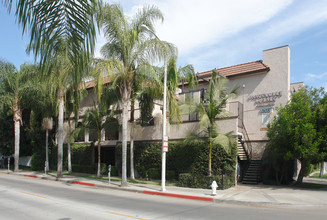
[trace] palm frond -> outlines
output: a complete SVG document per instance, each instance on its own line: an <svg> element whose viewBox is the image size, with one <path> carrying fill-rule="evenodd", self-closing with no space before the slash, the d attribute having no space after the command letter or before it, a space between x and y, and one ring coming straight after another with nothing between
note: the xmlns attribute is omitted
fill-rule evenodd
<svg viewBox="0 0 327 220"><path fill-rule="evenodd" d="M196 142L203 143L207 143L208 137L204 135L201 134L203 133L198 133L190 132L190 134L189 132L183 142L186 144L194 144Z"/></svg>
<svg viewBox="0 0 327 220"><path fill-rule="evenodd" d="M178 68L178 74L180 79L179 81L183 82L181 83L187 82L189 86L190 89L194 89L198 86L198 82L196 74L194 70L194 69L193 65L190 64L183 67Z"/></svg>
<svg viewBox="0 0 327 220"><path fill-rule="evenodd" d="M132 28L138 31L138 32L142 32L144 31L141 26L144 25L146 25L154 34L155 32L154 26L153 24L158 21L164 22L164 18L162 12L155 6L145 5L140 9L138 10L132 22Z"/></svg>
<svg viewBox="0 0 327 220"><path fill-rule="evenodd" d="M200 119L199 117L200 123L200 127L203 129L208 129L211 125L210 117L209 116L211 115L208 115L206 110L202 104L200 104L199 112L200 114Z"/></svg>
<svg viewBox="0 0 327 220"><path fill-rule="evenodd" d="M76 61L75 56L84 50L89 54L93 52L95 41L95 23L94 16L98 6L98 1L92 0L85 1L81 0L51 1L44 1L28 0L24 1L18 1L16 10L17 22L23 26L23 32L29 30L30 36L30 45L28 50L33 52L36 58L40 56L41 63L44 64L53 57L57 56L54 48L58 41L58 39L67 38L69 42L69 48L70 58L72 62Z"/></svg>

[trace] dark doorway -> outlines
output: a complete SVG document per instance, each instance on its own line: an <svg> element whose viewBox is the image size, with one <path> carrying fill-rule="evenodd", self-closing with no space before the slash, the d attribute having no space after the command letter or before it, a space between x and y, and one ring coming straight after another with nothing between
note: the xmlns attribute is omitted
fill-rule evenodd
<svg viewBox="0 0 327 220"><path fill-rule="evenodd" d="M111 164L113 167L115 164L115 146L102 146L101 149L101 163L104 163L108 165ZM96 146L95 151L95 155L99 155L98 154L98 151ZM95 161L96 164L98 161L96 156Z"/></svg>

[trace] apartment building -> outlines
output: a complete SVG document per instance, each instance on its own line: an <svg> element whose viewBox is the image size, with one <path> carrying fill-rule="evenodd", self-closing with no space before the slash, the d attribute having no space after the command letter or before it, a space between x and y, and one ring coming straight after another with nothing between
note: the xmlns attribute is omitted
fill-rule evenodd
<svg viewBox="0 0 327 220"><path fill-rule="evenodd" d="M239 151L238 159L241 167L252 167L258 174L260 171L260 162L268 141L267 134L267 124L273 119L276 114L275 108L281 105L285 105L290 98L290 94L303 85L303 83L290 84L290 49L288 45L276 48L270 49L263 51L262 60L255 61L217 69L215 71L229 79L230 88L237 86L239 87L237 98L229 101L226 108L229 117L217 118L216 122L222 134L232 131L239 143L238 149ZM148 126L142 127L131 123L128 137L132 134L134 141L156 141L160 142L162 138L162 101L156 101L153 113L153 122ZM167 125L167 134L170 140L183 140L190 131L195 131L199 129L198 115L194 113L183 115L183 122L178 125ZM192 97L194 101L205 102L203 94L208 87L211 77L212 69L205 72L197 73L198 83L198 88L194 90L190 90L187 84L180 85L179 94L176 95L179 101L183 101L187 95ZM121 139L121 135L119 132L103 131L101 139L102 151L104 160L114 160L114 158L107 158L106 154L112 154L116 145ZM89 92L87 97L83 101L81 105L80 115L93 104L92 81L86 85ZM96 135L85 132L85 135L79 138L78 142L89 143L97 139ZM258 181L260 175L248 176L244 175L244 181ZM136 102L135 111L135 120L140 114L138 104Z"/></svg>

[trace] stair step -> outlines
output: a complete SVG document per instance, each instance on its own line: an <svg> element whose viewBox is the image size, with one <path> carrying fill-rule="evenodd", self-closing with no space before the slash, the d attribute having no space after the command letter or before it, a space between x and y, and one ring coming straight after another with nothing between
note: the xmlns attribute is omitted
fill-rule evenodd
<svg viewBox="0 0 327 220"><path fill-rule="evenodd" d="M245 184L249 184L256 185L259 183L255 182L249 181L244 181L241 183Z"/></svg>
<svg viewBox="0 0 327 220"><path fill-rule="evenodd" d="M243 179L242 183L247 184L258 184L261 180L262 170L263 172L262 165L262 161L260 160L252 160L250 163L248 168Z"/></svg>
<svg viewBox="0 0 327 220"><path fill-rule="evenodd" d="M262 171L262 168L250 168L252 169L248 169L248 171Z"/></svg>

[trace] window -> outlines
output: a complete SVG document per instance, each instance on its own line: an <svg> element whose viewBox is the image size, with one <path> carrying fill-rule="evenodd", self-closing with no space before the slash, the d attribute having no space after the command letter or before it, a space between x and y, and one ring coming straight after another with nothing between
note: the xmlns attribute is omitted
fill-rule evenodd
<svg viewBox="0 0 327 220"><path fill-rule="evenodd" d="M262 113L262 125L267 125L269 123L270 113Z"/></svg>
<svg viewBox="0 0 327 220"><path fill-rule="evenodd" d="M84 142L85 140L85 136L84 129L81 129L77 135L76 139L75 137L75 142ZM78 122L77 128L82 128L82 123L80 122Z"/></svg>

